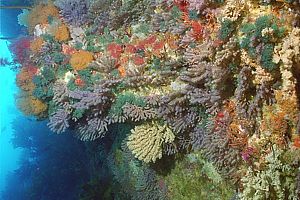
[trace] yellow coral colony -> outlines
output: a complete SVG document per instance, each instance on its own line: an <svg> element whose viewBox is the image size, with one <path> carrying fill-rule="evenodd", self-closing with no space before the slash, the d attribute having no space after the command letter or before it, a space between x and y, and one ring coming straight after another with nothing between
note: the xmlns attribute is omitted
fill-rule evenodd
<svg viewBox="0 0 300 200"><path fill-rule="evenodd" d="M40 37L38 37L36 38L30 42L30 49L33 53L37 53L39 52L41 48L44 43L44 40Z"/></svg>
<svg viewBox="0 0 300 200"><path fill-rule="evenodd" d="M45 4L40 4L32 9L28 17L29 21L29 32L33 32L36 25L40 24L43 25L43 26L48 24L49 17L57 17L59 16L59 12L57 8L52 4L44 5Z"/></svg>
<svg viewBox="0 0 300 200"><path fill-rule="evenodd" d="M90 52L81 50L73 54L72 55L70 61L71 66L76 70L82 70L86 68L91 61L92 63L93 58L93 54Z"/></svg>
<svg viewBox="0 0 300 200"><path fill-rule="evenodd" d="M163 143L170 143L174 141L175 137L173 133L170 128L169 128L165 125L162 126L155 122L144 124L135 127L135 128L131 130L131 134L128 138L127 145L128 147L132 152L135 156L137 158L147 163L156 161L156 159L160 159L162 156L163 151L162 147Z"/></svg>
<svg viewBox="0 0 300 200"><path fill-rule="evenodd" d="M30 94L29 93L24 91L17 97L17 102L16 102L18 107L24 114L29 116L33 115L34 116L38 116L45 112L47 109L47 104L46 104L34 97Z"/></svg>
<svg viewBox="0 0 300 200"><path fill-rule="evenodd" d="M27 68L22 68L20 72L17 75L16 84L17 82L18 88L19 86L22 90L26 91L31 92L34 90L35 86L31 79L30 74Z"/></svg>
<svg viewBox="0 0 300 200"><path fill-rule="evenodd" d="M70 34L68 28L65 24L63 24L59 26L56 31L54 35L55 35L55 38L56 40L61 42L66 41L69 39Z"/></svg>

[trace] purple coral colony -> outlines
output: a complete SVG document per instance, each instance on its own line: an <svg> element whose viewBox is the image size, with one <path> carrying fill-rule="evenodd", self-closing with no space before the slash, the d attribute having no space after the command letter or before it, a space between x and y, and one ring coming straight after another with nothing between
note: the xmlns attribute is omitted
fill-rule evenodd
<svg viewBox="0 0 300 200"><path fill-rule="evenodd" d="M299 120L300 76L300 4L298 0L95 0L57 0L40 3L19 15L19 23L28 27L29 36L23 37L14 42L11 47L20 66L17 76L17 85L21 88L16 100L20 110L27 115L49 120L48 125L53 132L60 133L71 130L75 137L85 142L93 142L113 137L111 150L103 159L109 161L115 182L124 185L120 188L112 188L115 199L154 200L158 199L185 200L216 200L223 199L260 200L300 200L300 125Z"/></svg>

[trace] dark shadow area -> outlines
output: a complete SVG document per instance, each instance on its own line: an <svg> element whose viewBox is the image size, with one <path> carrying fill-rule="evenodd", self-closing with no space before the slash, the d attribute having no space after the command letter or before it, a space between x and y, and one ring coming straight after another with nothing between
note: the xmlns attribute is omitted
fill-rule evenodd
<svg viewBox="0 0 300 200"><path fill-rule="evenodd" d="M40 199L47 200L71 200L78 199L81 185L89 179L88 171L86 167L87 159L85 155L85 147L84 143L74 138L71 133L68 133L60 135L55 135L48 130L45 122L35 122L37 121L22 118L18 118L13 123L15 133L12 139L12 142L15 148L21 148L23 149L20 162L20 167L7 177L7 186L2 195L4 200L36 200Z"/></svg>

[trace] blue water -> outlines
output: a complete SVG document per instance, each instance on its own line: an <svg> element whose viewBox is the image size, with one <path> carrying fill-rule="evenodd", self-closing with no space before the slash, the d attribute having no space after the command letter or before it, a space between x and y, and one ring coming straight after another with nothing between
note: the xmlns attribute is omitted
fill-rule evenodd
<svg viewBox="0 0 300 200"><path fill-rule="evenodd" d="M6 176L8 173L18 168L18 161L20 150L14 149L11 143L11 139L13 134L13 130L11 124L16 117L20 115L15 105L14 95L17 90L15 83L15 72L6 67L0 67L0 76L1 74L0 83L0 90L1 94L0 103L0 191L4 190ZM10 58L10 53L7 46L7 42L3 40L0 40L0 47L1 57Z"/></svg>
<svg viewBox="0 0 300 200"><path fill-rule="evenodd" d="M0 81L0 200L76 200L79 195L81 184L88 182L89 174L86 166L87 160L85 154L85 147L83 143L74 138L71 134L55 135L48 130L47 125L47 121L40 121L23 115L17 108L15 104L15 95L18 91L15 81L16 73L7 67L0 66L0 73L1 76ZM17 23L17 16L21 11L20 9L14 10L0 9L0 38L16 38L26 34L26 30ZM27 6L34 2L31 0L0 0L0 6L14 6L18 5ZM11 61L11 54L8 48L10 42L0 39L0 58L7 58Z"/></svg>

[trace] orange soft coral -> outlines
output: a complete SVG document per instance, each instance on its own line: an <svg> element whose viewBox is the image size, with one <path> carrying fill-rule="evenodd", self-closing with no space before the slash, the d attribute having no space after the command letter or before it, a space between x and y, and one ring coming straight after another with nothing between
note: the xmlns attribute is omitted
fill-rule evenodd
<svg viewBox="0 0 300 200"><path fill-rule="evenodd" d="M34 53L38 53L40 50L44 42L44 40L40 37L39 37L35 39L30 42L30 50Z"/></svg>
<svg viewBox="0 0 300 200"><path fill-rule="evenodd" d="M300 137L298 136L294 138L293 146L297 148L300 148Z"/></svg>
<svg viewBox="0 0 300 200"><path fill-rule="evenodd" d="M47 105L38 99L32 96L30 93L26 92L21 92L17 98L17 105L20 110L26 115L31 116L41 116L47 109Z"/></svg>
<svg viewBox="0 0 300 200"><path fill-rule="evenodd" d="M286 114L286 118L287 118L293 122L293 124L296 124L298 120L299 109L298 106L297 98L284 98L284 95L282 91L278 91L275 93L275 97L277 101L280 111L284 112Z"/></svg>
<svg viewBox="0 0 300 200"><path fill-rule="evenodd" d="M41 24L44 25L49 23L49 17L57 17L59 16L59 12L57 8L52 4L46 4L48 5L40 4L39 4L32 9L28 17L29 25L29 31L32 32L37 24Z"/></svg>
<svg viewBox="0 0 300 200"><path fill-rule="evenodd" d="M247 131L250 126L249 122L247 120L239 118L236 112L236 106L235 102L230 100L225 103L223 113L227 113L230 117L232 119L231 122L228 127L227 132L227 136L229 140L229 146L230 146L237 149L244 150L248 147L248 135ZM217 117L224 117L225 115L221 113L219 113Z"/></svg>
<svg viewBox="0 0 300 200"><path fill-rule="evenodd" d="M62 26L59 26L54 35L55 35L55 39L58 41L62 42L68 40L70 35L68 27L64 24L60 25Z"/></svg>
<svg viewBox="0 0 300 200"><path fill-rule="evenodd" d="M33 70L29 70L32 68L30 67L23 67L19 73L17 75L16 81L18 86L23 90L26 91L33 91L33 90L35 87L34 83L32 81L32 77L33 77L35 72Z"/></svg>
<svg viewBox="0 0 300 200"><path fill-rule="evenodd" d="M72 55L70 61L71 66L76 70L81 70L85 69L88 65L93 59L93 54L90 52L81 50L73 54Z"/></svg>
<svg viewBox="0 0 300 200"><path fill-rule="evenodd" d="M126 71L124 67L125 66L119 66L118 69L119 72L121 77L125 77L126 75Z"/></svg>

